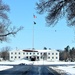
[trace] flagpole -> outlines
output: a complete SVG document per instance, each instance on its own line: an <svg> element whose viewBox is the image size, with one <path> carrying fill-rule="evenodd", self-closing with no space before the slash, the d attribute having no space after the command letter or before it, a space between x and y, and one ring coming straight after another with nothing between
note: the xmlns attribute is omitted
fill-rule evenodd
<svg viewBox="0 0 75 75"><path fill-rule="evenodd" d="M33 32L32 43L32 50L34 50L34 26L36 23L34 20L33 24L34 22L33 27ZM34 16L32 17L37 18L34 14L32 15Z"/></svg>
<svg viewBox="0 0 75 75"><path fill-rule="evenodd" d="M34 24L33 26L33 32L32 43L32 50L34 50Z"/></svg>
<svg viewBox="0 0 75 75"><path fill-rule="evenodd" d="M34 22L32 32L32 49L34 53L34 49L35 49L34 46L34 24L36 24L35 20ZM35 59L34 54L33 55L33 60L36 60ZM33 15L34 18L37 18L35 17L37 16ZM34 61L33 62L34 65Z"/></svg>
<svg viewBox="0 0 75 75"><path fill-rule="evenodd" d="M34 25L33 23L32 35L32 49L34 53ZM34 55L33 53L32 59L34 60L35 58L34 59ZM34 65L34 61L33 62Z"/></svg>

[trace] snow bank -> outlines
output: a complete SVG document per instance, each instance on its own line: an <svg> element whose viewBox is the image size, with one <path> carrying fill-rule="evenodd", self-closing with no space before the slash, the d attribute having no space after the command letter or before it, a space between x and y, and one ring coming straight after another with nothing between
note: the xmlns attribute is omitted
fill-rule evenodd
<svg viewBox="0 0 75 75"><path fill-rule="evenodd" d="M9 62L11 61L6 61L0 62L0 64L2 64L7 65L5 64L13 65L17 65L23 63L28 64L32 64L32 61L24 60L16 60L18 61Z"/></svg>
<svg viewBox="0 0 75 75"><path fill-rule="evenodd" d="M56 66L65 65L75 65L75 62L56 62L44 61L43 60L39 61L35 61L23 60L16 60L18 61L9 62L11 61L6 61L0 62L0 64L6 64L13 65L17 65L21 63L29 64L38 65L58 65Z"/></svg>
<svg viewBox="0 0 75 75"><path fill-rule="evenodd" d="M68 74L70 74L75 75L75 66L67 66L63 67L59 67L57 68L63 70Z"/></svg>
<svg viewBox="0 0 75 75"><path fill-rule="evenodd" d="M13 68L13 66L0 66L0 71L8 69Z"/></svg>
<svg viewBox="0 0 75 75"><path fill-rule="evenodd" d="M58 62L60 61L54 62L46 61L40 60L42 61L34 61L34 65L60 65L58 66L63 65L75 65L75 62Z"/></svg>
<svg viewBox="0 0 75 75"><path fill-rule="evenodd" d="M19 60L11 62L9 61L4 61L0 62L0 64L6 64L13 65L17 65L21 63L29 64L38 65L60 65L58 66L63 65L75 65L75 62L61 62L57 61L59 62L52 62L43 60L45 61L41 60L42 61L32 61L26 60L22 59L24 60Z"/></svg>
<svg viewBox="0 0 75 75"><path fill-rule="evenodd" d="M49 67L51 68L58 72L58 73L62 74L66 73L68 75L75 75L75 66L60 66L56 67Z"/></svg>

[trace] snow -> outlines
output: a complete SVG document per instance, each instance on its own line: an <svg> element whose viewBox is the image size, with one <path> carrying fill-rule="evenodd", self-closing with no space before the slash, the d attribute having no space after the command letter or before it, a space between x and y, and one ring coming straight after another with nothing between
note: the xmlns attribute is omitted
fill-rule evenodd
<svg viewBox="0 0 75 75"><path fill-rule="evenodd" d="M0 71L3 71L4 70L13 68L13 66L0 66Z"/></svg>
<svg viewBox="0 0 75 75"><path fill-rule="evenodd" d="M66 73L68 75L75 75L75 66L60 66L56 67L49 67L55 70L61 74L62 73Z"/></svg>
<svg viewBox="0 0 75 75"><path fill-rule="evenodd" d="M58 67L58 69L60 69L66 72L67 73L74 75L75 75L75 66L66 66L64 67Z"/></svg>
<svg viewBox="0 0 75 75"><path fill-rule="evenodd" d="M43 60L45 61L42 60L40 61L34 61L34 65L75 65L75 62L61 62L58 61L54 62L48 61Z"/></svg>
<svg viewBox="0 0 75 75"><path fill-rule="evenodd" d="M14 61L12 62L8 61L4 61L2 62L1 60L0 65L3 64L3 65L6 64L13 65L17 65L23 63L31 65L33 64L34 65L51 65L48 67L51 68L57 71L58 72L67 73L65 74L71 75L75 75L75 62L55 62L43 61L44 60L39 61L35 61L21 60L17 60L19 61ZM13 66L0 66L0 71L8 69L13 68ZM59 65L57 67L51 66L52 65ZM60 66L60 65L64 65L64 66ZM66 65L67 66L65 66L65 65Z"/></svg>
<svg viewBox="0 0 75 75"><path fill-rule="evenodd" d="M6 65L4 64L9 65L18 65L22 63L28 64L32 64L32 61L24 60L16 60L18 61L9 62L11 61L6 61L0 62L0 64L3 64Z"/></svg>
<svg viewBox="0 0 75 75"><path fill-rule="evenodd" d="M29 64L30 66L33 62L26 60L17 60L19 61L14 61L12 62L8 61L4 61L0 62L0 71L10 69L14 67L12 66L4 66L7 65L18 65L22 63Z"/></svg>

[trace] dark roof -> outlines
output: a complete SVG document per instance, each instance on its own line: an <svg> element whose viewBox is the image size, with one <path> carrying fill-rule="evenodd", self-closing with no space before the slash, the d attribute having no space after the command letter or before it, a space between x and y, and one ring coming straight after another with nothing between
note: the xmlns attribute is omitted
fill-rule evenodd
<svg viewBox="0 0 75 75"><path fill-rule="evenodd" d="M22 50L25 52L37 52L39 51L31 50Z"/></svg>

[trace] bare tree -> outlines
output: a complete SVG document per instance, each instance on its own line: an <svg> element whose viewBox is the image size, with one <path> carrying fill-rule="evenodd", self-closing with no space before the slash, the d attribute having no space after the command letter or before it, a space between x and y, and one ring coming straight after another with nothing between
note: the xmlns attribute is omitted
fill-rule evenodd
<svg viewBox="0 0 75 75"><path fill-rule="evenodd" d="M3 47L1 50L0 55L1 53L1 58L3 58L3 60L9 60L9 51L12 49L9 47Z"/></svg>
<svg viewBox="0 0 75 75"><path fill-rule="evenodd" d="M67 25L71 26L75 26L75 0L39 0L39 3L35 3L37 4L37 7L36 7L39 14L42 14L47 12L48 15L47 15L46 19L48 26L55 25L58 21L59 20L63 17L65 16L67 19Z"/></svg>
<svg viewBox="0 0 75 75"><path fill-rule="evenodd" d="M24 28L22 27L16 28L15 26L13 27L10 26L11 23L9 18L7 14L10 10L9 6L8 5L3 3L2 0L0 0L0 41L7 41L8 37L8 35L14 35L19 31Z"/></svg>

